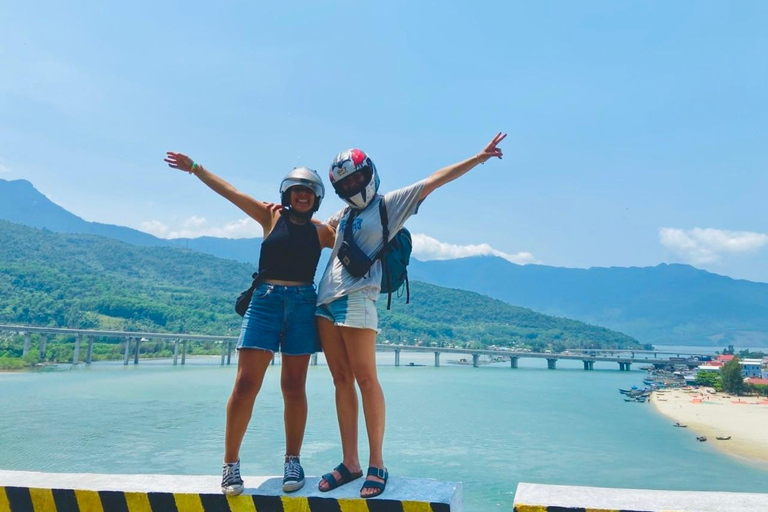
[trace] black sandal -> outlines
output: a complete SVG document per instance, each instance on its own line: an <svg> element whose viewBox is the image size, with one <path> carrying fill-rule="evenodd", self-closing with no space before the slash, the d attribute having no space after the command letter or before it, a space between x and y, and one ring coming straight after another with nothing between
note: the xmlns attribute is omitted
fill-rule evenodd
<svg viewBox="0 0 768 512"><path fill-rule="evenodd" d="M318 490L322 492L328 492L354 480L363 476L363 472L361 471L351 473L347 467L342 462L333 470L339 473L341 479L337 480L333 475L333 472L326 474L321 477L321 482L318 483ZM324 489L319 486L323 479L328 485L328 489Z"/></svg>
<svg viewBox="0 0 768 512"><path fill-rule="evenodd" d="M366 480L361 489L361 497L366 499L375 497L380 495L384 492L388 478L388 472L386 468L378 468L370 466L367 471L367 476L375 476L382 479L383 482L372 480ZM368 489L373 489L379 491L372 494L366 494L364 495L362 491Z"/></svg>

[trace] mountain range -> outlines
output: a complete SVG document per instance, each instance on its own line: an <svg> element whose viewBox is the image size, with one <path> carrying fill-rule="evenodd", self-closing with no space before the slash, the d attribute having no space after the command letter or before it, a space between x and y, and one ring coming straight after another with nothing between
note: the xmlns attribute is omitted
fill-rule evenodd
<svg viewBox="0 0 768 512"><path fill-rule="evenodd" d="M497 257L485 256L441 261L420 261L413 258L409 270L410 278L442 286L477 292L516 305L551 315L566 317L624 332L646 343L672 345L723 346L732 344L744 347L768 346L768 284L733 279L681 264L662 264L652 267L621 267L578 269L533 265L517 265ZM53 203L26 180L0 181L0 219L57 232L96 234L143 246L180 247L242 262L256 263L262 239L227 239L211 237L165 240L131 228L86 221Z"/></svg>

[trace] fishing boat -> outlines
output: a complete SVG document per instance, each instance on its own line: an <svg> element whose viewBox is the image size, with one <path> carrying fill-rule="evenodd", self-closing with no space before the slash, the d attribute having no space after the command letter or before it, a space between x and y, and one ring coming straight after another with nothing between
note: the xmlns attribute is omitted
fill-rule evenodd
<svg viewBox="0 0 768 512"><path fill-rule="evenodd" d="M724 437L716 437L716 440L724 441L732 439L731 438L731 436L726 436Z"/></svg>
<svg viewBox="0 0 768 512"><path fill-rule="evenodd" d="M705 436L697 436L696 439L701 442L703 442L707 441L707 437Z"/></svg>
<svg viewBox="0 0 768 512"><path fill-rule="evenodd" d="M675 427L683 428L687 428L687 425L682 424L678 422L673 425Z"/></svg>

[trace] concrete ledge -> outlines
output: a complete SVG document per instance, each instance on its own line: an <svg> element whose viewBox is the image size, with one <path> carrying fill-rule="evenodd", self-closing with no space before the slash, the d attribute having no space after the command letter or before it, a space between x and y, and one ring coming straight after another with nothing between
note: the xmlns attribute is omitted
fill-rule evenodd
<svg viewBox="0 0 768 512"><path fill-rule="evenodd" d="M220 491L220 477L214 476L134 475L73 474L0 471L0 512L391 512L463 512L463 499L461 483L442 482L437 480L396 477L390 477L385 493L381 497L365 500L358 497L362 479L323 494L317 490L318 477L307 477L305 486L297 492L288 494L282 492L282 477L243 477L247 488L241 496L225 497Z"/></svg>
<svg viewBox="0 0 768 512"><path fill-rule="evenodd" d="M768 511L768 494L717 492L671 491L562 486L520 483L515 494L513 512L696 512L758 512Z"/></svg>

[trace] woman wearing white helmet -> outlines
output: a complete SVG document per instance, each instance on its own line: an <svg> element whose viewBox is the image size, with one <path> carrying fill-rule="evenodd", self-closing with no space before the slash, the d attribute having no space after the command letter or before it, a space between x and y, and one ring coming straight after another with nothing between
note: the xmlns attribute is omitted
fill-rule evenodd
<svg viewBox="0 0 768 512"><path fill-rule="evenodd" d="M377 378L375 355L375 344L378 327L376 304L380 290L382 267L378 259L362 274L354 263L355 249L345 242L345 228L350 221L354 244L366 258L372 259L384 246L379 204L384 197L387 212L389 233L394 236L429 194L441 186L461 176L476 166L494 157L502 158L502 150L496 146L507 136L499 132L481 152L468 159L439 170L426 179L383 196L378 195L379 179L375 166L369 156L359 149L351 149L336 156L330 168L330 179L337 194L349 205L328 220L328 225L336 229L336 238L330 260L319 283L317 322L324 353L334 380L337 412L344 460L331 472L323 476L319 483L319 490L325 492L363 476L358 453L358 402L355 381L360 389L369 443L370 457L366 479L361 490L361 498L376 497L384 491L388 477L382 452L385 423L385 404L383 392Z"/></svg>
<svg viewBox="0 0 768 512"><path fill-rule="evenodd" d="M276 351L282 351L281 386L285 405L284 422L286 439L283 490L290 493L304 486L304 474L299 458L307 417L305 384L310 356L320 350L314 319L316 296L313 280L322 247L332 247L335 233L325 224L310 221L324 197L324 188L320 175L308 168L295 168L282 181L280 187L282 210L274 208L240 191L187 156L179 153L168 152L166 160L169 166L193 174L210 188L228 200L261 225L264 233L259 262L259 281L243 319L238 346L239 354L236 380L227 407L222 492L228 495L239 495L244 489L240 471L239 452L264 376Z"/></svg>

